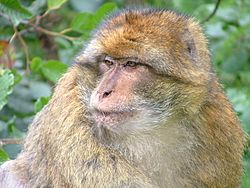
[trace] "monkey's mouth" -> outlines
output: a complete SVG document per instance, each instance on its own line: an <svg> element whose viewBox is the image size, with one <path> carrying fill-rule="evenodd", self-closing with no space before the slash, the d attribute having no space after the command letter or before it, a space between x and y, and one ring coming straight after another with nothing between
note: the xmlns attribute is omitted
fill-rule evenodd
<svg viewBox="0 0 250 188"><path fill-rule="evenodd" d="M97 124L97 125L110 126L116 125L122 123L131 118L134 116L134 112L130 111L120 112L107 112L96 110L92 112L92 114L94 119Z"/></svg>

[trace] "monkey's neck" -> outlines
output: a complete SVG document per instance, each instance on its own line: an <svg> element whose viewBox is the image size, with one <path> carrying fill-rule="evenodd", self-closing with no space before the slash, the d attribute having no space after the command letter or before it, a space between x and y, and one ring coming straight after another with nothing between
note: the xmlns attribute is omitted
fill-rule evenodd
<svg viewBox="0 0 250 188"><path fill-rule="evenodd" d="M195 143L195 136L192 134L187 134L187 127L188 121L183 121L181 122L174 122L168 123L166 122L158 127L156 127L152 130L147 132L140 132L123 136L105 132L106 139L99 140L102 144L103 147L109 148L115 151L122 157L126 159L131 165L136 166L141 170L148 176L152 178L158 180L155 182L167 182L162 179L168 180L171 179L178 173L176 169L182 165L184 156L188 160L190 148L194 147ZM183 155L185 152L185 156Z"/></svg>

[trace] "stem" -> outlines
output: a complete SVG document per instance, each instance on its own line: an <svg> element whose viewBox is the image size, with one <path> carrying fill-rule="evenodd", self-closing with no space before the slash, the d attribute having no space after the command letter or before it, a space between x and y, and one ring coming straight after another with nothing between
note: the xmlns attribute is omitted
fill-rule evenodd
<svg viewBox="0 0 250 188"><path fill-rule="evenodd" d="M17 35L16 36L16 31L12 36L9 41L9 43L12 43L15 39Z"/></svg>
<svg viewBox="0 0 250 188"><path fill-rule="evenodd" d="M0 139L0 147L5 146L3 145L14 144L22 144L23 142L23 140L21 139L16 139L12 138L14 139L10 138L6 138L4 139Z"/></svg>
<svg viewBox="0 0 250 188"><path fill-rule="evenodd" d="M216 13L218 9L219 5L221 1L222 0L217 0L217 2L213 11L209 16L202 21L200 22L203 23L204 23L210 20Z"/></svg>
<svg viewBox="0 0 250 188"><path fill-rule="evenodd" d="M69 40L73 41L74 40L78 40L79 38L67 36L61 33L50 31L38 26L31 24L29 25L33 26L37 31L39 31L48 35L61 37L66 39Z"/></svg>
<svg viewBox="0 0 250 188"><path fill-rule="evenodd" d="M60 32L60 34L64 34L73 30L71 28L68 28L64 29L64 30Z"/></svg>
<svg viewBox="0 0 250 188"><path fill-rule="evenodd" d="M17 29L15 25L13 23L13 26L15 33L14 35L16 35L20 42L23 47L26 59L26 73L29 73L30 72L29 67L30 61L29 57L29 53L28 48L25 42L20 34Z"/></svg>
<svg viewBox="0 0 250 188"><path fill-rule="evenodd" d="M47 16L49 12L49 10L47 10L44 14L40 15L38 15L35 17L29 20L29 23L31 23L35 21L36 26L37 25L40 23L40 20Z"/></svg>

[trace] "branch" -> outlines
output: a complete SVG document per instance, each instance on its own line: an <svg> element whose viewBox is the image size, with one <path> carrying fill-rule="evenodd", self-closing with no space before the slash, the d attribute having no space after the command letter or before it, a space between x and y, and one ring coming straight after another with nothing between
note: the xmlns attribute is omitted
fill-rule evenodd
<svg viewBox="0 0 250 188"><path fill-rule="evenodd" d="M29 53L28 48L25 42L19 32L14 24L13 23L13 28L15 32L12 38L11 39L12 41L15 37L16 35L17 37L18 38L20 42L23 47L26 59L26 73L30 72L29 71L29 63L30 65Z"/></svg>
<svg viewBox="0 0 250 188"><path fill-rule="evenodd" d="M37 15L36 17L30 19L29 22L30 23L36 22L35 23L35 25L39 25L41 20L42 19L48 15L49 11L48 9L46 12L41 15Z"/></svg>
<svg viewBox="0 0 250 188"><path fill-rule="evenodd" d="M9 40L9 43L12 43L15 39L17 35L16 31Z"/></svg>
<svg viewBox="0 0 250 188"><path fill-rule="evenodd" d="M36 27L37 30L44 33L48 35L61 37L67 39L67 40L71 40L71 41L79 39L79 38L67 36L63 34L51 31L45 29L40 27Z"/></svg>
<svg viewBox="0 0 250 188"><path fill-rule="evenodd" d="M36 29L36 30L46 34L48 35L60 37L64 38L71 41L80 39L76 37L72 37L62 34L64 33L61 33L50 31L43 28L30 23L30 25Z"/></svg>
<svg viewBox="0 0 250 188"><path fill-rule="evenodd" d="M202 21L201 22L202 24L210 20L216 13L220 4L221 0L217 0L217 2L213 11L209 16Z"/></svg>
<svg viewBox="0 0 250 188"><path fill-rule="evenodd" d="M5 145L12 144L22 144L23 142L23 140L21 139L16 139L12 138L14 139L10 138L6 138L4 139L0 139L0 148Z"/></svg>
<svg viewBox="0 0 250 188"><path fill-rule="evenodd" d="M60 34L64 34L73 30L70 28L66 28L68 29L64 29L64 30L60 32Z"/></svg>

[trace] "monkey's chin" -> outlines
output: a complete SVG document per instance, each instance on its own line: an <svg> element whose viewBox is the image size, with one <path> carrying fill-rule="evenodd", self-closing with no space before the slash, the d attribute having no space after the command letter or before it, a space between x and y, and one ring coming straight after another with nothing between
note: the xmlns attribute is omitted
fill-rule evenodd
<svg viewBox="0 0 250 188"><path fill-rule="evenodd" d="M102 127L100 126L105 127L112 130L113 129L115 129L115 127L120 125L124 123L133 117L135 113L131 111L121 112L105 112L99 111L95 110L97 111L92 112L93 117L95 122L96 122L96 125Z"/></svg>

